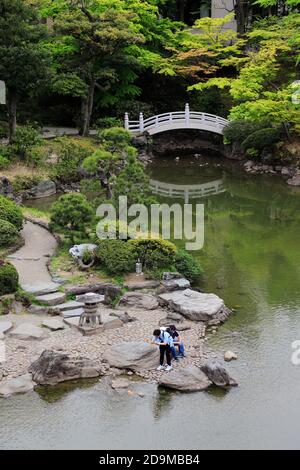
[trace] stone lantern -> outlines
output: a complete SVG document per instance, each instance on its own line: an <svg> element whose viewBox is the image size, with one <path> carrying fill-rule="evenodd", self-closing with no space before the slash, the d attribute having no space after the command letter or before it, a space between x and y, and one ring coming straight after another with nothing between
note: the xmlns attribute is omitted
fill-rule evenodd
<svg viewBox="0 0 300 470"><path fill-rule="evenodd" d="M80 300L84 303L84 308L83 306L84 312L80 315L79 326L82 327L95 328L99 325L102 325L101 315L98 309L100 303L103 299L103 296L91 292L86 294L82 296Z"/></svg>

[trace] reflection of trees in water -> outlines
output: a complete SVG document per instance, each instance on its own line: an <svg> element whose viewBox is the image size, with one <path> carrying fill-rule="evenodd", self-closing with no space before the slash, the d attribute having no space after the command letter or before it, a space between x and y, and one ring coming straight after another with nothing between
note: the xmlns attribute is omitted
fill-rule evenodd
<svg viewBox="0 0 300 470"><path fill-rule="evenodd" d="M163 414L167 412L171 409L172 405L172 401L175 397L174 395L180 392L170 391L165 389L161 387L158 387L157 395L153 401L153 414L155 419L160 419L163 415Z"/></svg>

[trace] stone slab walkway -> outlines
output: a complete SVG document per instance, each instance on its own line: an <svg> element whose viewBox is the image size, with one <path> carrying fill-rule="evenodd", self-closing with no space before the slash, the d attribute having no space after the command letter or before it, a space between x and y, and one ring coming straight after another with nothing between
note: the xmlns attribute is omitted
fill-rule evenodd
<svg viewBox="0 0 300 470"><path fill-rule="evenodd" d="M24 246L8 257L9 261L15 266L19 274L19 281L22 288L26 291L37 295L56 291L60 286L53 282L47 267L48 258L55 253L57 243L54 237L45 229L27 220L21 233L25 241Z"/></svg>

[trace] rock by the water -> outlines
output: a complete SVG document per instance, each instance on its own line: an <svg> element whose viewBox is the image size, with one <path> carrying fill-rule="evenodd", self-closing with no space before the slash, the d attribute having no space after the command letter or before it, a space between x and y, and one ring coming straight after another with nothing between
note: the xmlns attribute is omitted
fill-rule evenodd
<svg viewBox="0 0 300 470"><path fill-rule="evenodd" d="M19 325L13 330L8 335L16 339L23 340L42 340L48 337L49 336L49 332L48 332L44 329L31 324L25 323L23 323Z"/></svg>
<svg viewBox="0 0 300 470"><path fill-rule="evenodd" d="M56 194L56 185L53 181L49 180L45 180L40 182L35 186L36 187L31 188L28 194L31 198L36 199L46 197L48 197Z"/></svg>
<svg viewBox="0 0 300 470"><path fill-rule="evenodd" d="M232 386L236 386L237 382L233 379L232 379L227 371L219 362L215 361L210 361L200 367L203 373L204 372L214 385L221 387Z"/></svg>
<svg viewBox="0 0 300 470"><path fill-rule="evenodd" d="M159 306L157 298L153 295L140 292L132 291L134 292L129 292L127 293L122 297L120 301L120 305L125 305L129 307L141 308L147 310L152 310L156 309Z"/></svg>
<svg viewBox="0 0 300 470"><path fill-rule="evenodd" d="M161 283L162 288L166 291L171 291L179 289L186 289L190 287L190 282L186 279L182 277L173 279L169 280L163 281Z"/></svg>
<svg viewBox="0 0 300 470"><path fill-rule="evenodd" d="M291 186L300 186L300 172L299 172L291 178L287 180L287 184Z"/></svg>
<svg viewBox="0 0 300 470"><path fill-rule="evenodd" d="M0 382L0 397L8 397L14 394L25 393L32 391L34 388L35 384L30 374L26 374L16 378L8 379Z"/></svg>
<svg viewBox="0 0 300 470"><path fill-rule="evenodd" d="M124 369L129 369L135 371L150 370L156 368L159 362L159 352L157 347L144 342L124 342L115 344L105 351L104 358L109 364L112 367Z"/></svg>
<svg viewBox="0 0 300 470"><path fill-rule="evenodd" d="M163 374L158 384L163 387L185 392L189 392L200 391L207 389L212 383L204 372L201 371L197 366L190 365L180 369L174 370L167 374Z"/></svg>
<svg viewBox="0 0 300 470"><path fill-rule="evenodd" d="M11 321L1 321L0 324L0 333L2 333L4 334L10 331L13 327L13 325Z"/></svg>
<svg viewBox="0 0 300 470"><path fill-rule="evenodd" d="M51 330L51 331L55 331L60 330L65 328L65 326L62 320L61 319L51 318L49 319L45 319L42 324L45 327Z"/></svg>
<svg viewBox="0 0 300 470"><path fill-rule="evenodd" d="M119 389L128 388L128 387L130 383L128 379L124 378L115 378L117 379L113 379L111 383L111 387L114 389Z"/></svg>
<svg viewBox="0 0 300 470"><path fill-rule="evenodd" d="M91 378L98 377L101 373L100 367L96 366L90 359L83 357L72 357L67 354L57 352L49 350L45 350L37 360L31 364L28 370L32 375L33 380L40 385L55 385L61 382L83 378Z"/></svg>
<svg viewBox="0 0 300 470"><path fill-rule="evenodd" d="M201 293L190 289L180 290L158 295L158 297L161 304L166 306L180 313L190 320L208 322L217 318L222 315L226 308L223 300L214 294Z"/></svg>
<svg viewBox="0 0 300 470"><path fill-rule="evenodd" d="M238 356L234 352L230 351L226 351L224 354L224 360L228 362L232 360L237 360Z"/></svg>

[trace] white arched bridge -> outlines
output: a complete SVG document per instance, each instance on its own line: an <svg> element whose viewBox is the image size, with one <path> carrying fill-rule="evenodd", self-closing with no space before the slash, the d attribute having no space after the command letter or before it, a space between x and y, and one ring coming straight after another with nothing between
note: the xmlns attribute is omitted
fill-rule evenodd
<svg viewBox="0 0 300 470"><path fill-rule="evenodd" d="M190 199L201 198L208 196L215 195L225 192L226 190L224 187L222 179L212 181L198 184L182 185L162 182L154 179L150 179L150 186L153 193L166 197L184 199L186 204Z"/></svg>
<svg viewBox="0 0 300 470"><path fill-rule="evenodd" d="M145 119L144 120L143 113L140 113L138 121L130 120L128 113L125 113L125 120L124 124L126 129L135 134L147 132L151 135L167 131L179 129L194 129L212 132L222 135L224 127L229 123L229 121L216 115L200 112L190 111L189 104L186 104L184 111L180 111L161 114Z"/></svg>

